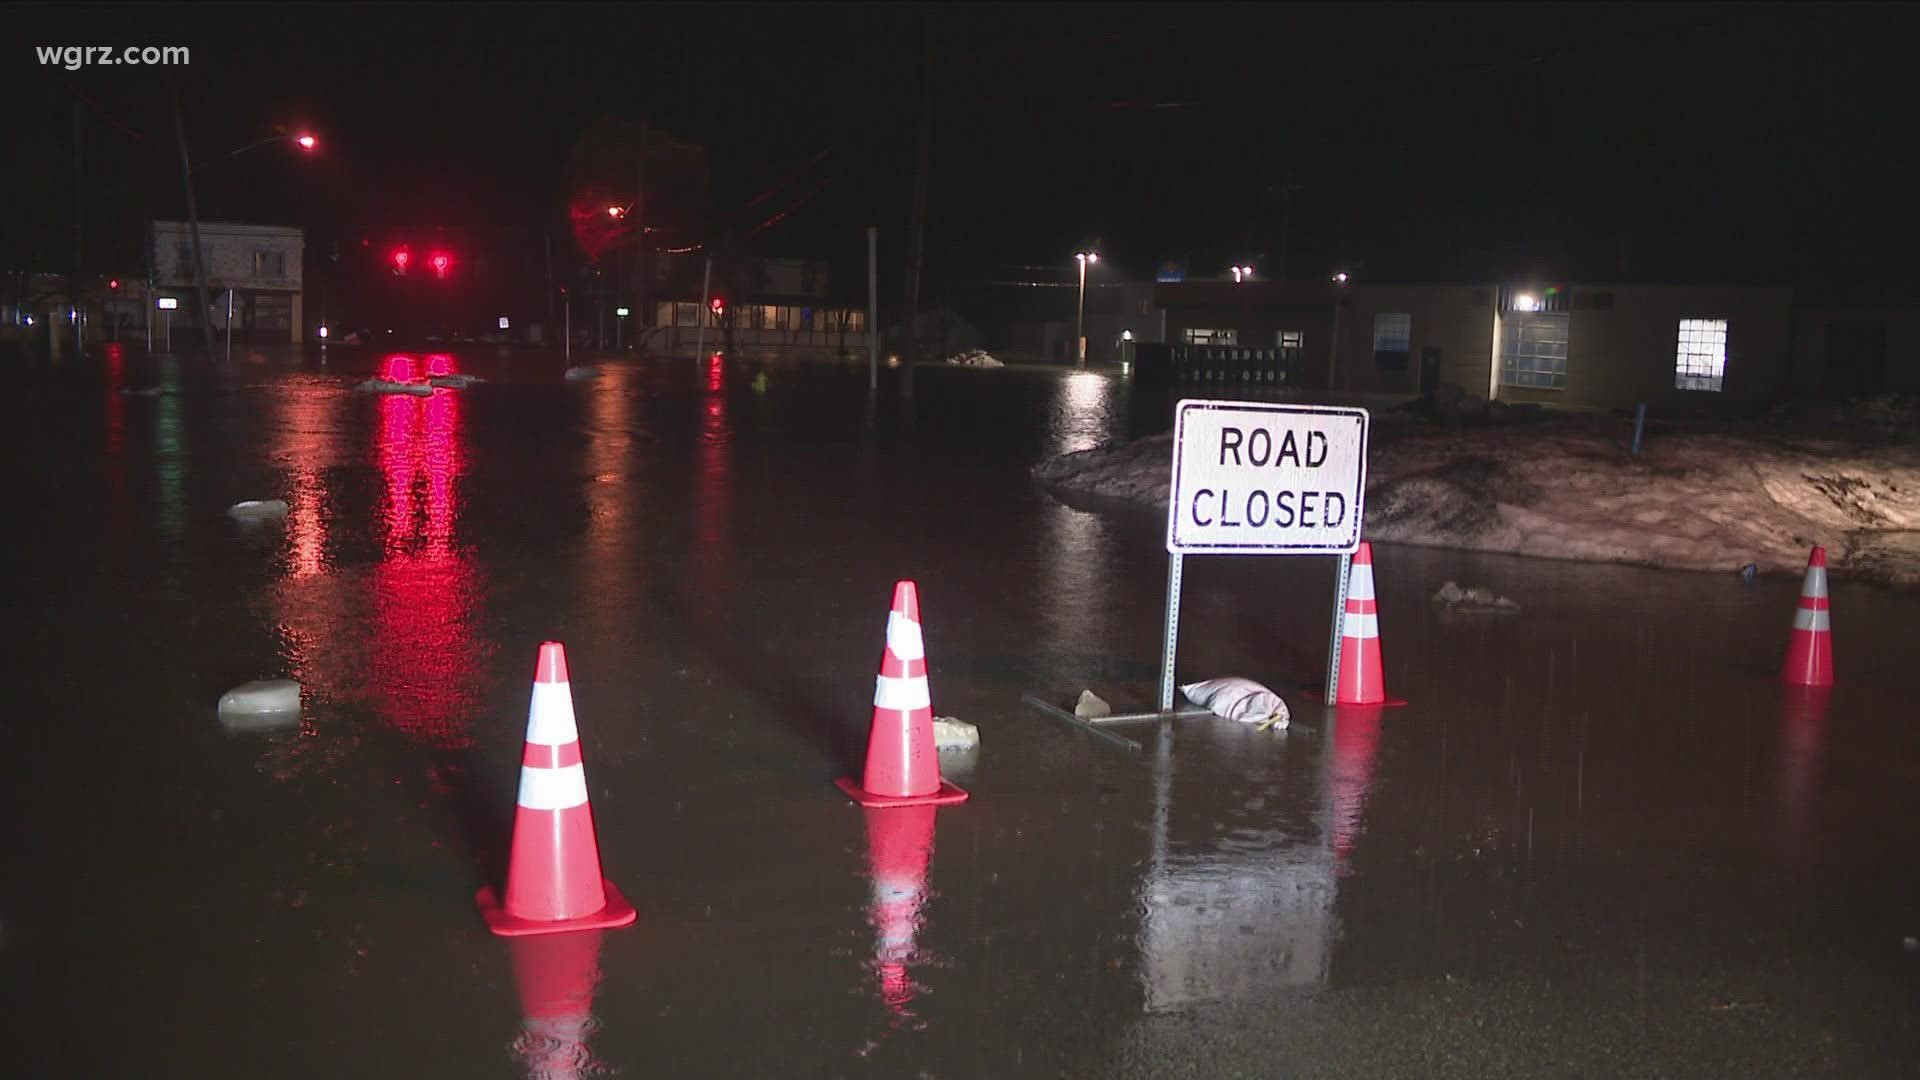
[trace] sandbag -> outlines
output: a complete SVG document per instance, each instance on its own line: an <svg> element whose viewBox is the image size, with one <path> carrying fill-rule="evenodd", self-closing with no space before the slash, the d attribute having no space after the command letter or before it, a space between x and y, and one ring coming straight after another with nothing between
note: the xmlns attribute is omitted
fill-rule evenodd
<svg viewBox="0 0 1920 1080"><path fill-rule="evenodd" d="M1273 727L1286 728L1290 715L1287 705L1278 694L1258 683L1245 678L1229 677L1183 685L1180 690L1189 700L1223 718L1251 724L1274 720Z"/></svg>

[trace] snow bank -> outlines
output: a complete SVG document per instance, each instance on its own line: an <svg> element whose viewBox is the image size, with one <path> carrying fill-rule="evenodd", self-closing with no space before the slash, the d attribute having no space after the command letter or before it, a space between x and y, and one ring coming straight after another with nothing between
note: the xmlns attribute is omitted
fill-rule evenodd
<svg viewBox="0 0 1920 1080"><path fill-rule="evenodd" d="M1422 427L1383 438L1377 427L1369 467L1366 532L1372 540L1546 557L1731 572L1752 561L1763 571L1799 572L1814 544L1827 546L1830 565L1852 576L1901 583L1920 583L1920 440L1880 443L1807 436L1767 425L1651 435L1638 459L1625 452L1631 428L1614 417L1568 416L1522 425L1465 429ZM1164 508L1170 479L1170 434L1063 456L1034 467L1034 477L1058 493Z"/></svg>
<svg viewBox="0 0 1920 1080"><path fill-rule="evenodd" d="M990 369L1003 368L1005 364L983 350L975 349L947 357L945 361L947 365Z"/></svg>
<svg viewBox="0 0 1920 1080"><path fill-rule="evenodd" d="M427 383L417 383L403 382L374 378L370 378L357 385L355 389L360 392L425 396L432 394L434 387Z"/></svg>

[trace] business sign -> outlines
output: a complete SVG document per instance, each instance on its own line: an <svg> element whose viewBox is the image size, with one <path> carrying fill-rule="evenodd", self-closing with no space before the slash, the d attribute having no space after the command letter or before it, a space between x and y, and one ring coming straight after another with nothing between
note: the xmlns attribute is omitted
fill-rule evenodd
<svg viewBox="0 0 1920 1080"><path fill-rule="evenodd" d="M178 302L177 298L171 297L158 297L156 303L159 310L176 310L178 306Z"/></svg>
<svg viewBox="0 0 1920 1080"><path fill-rule="evenodd" d="M1179 283L1185 280L1187 267L1185 259L1168 259L1161 262L1157 268L1156 275L1156 281L1160 283Z"/></svg>
<svg viewBox="0 0 1920 1080"><path fill-rule="evenodd" d="M1350 554L1357 550L1363 518L1369 414L1360 408L1223 401L1189 400L1178 404L1166 546L1170 554Z"/></svg>

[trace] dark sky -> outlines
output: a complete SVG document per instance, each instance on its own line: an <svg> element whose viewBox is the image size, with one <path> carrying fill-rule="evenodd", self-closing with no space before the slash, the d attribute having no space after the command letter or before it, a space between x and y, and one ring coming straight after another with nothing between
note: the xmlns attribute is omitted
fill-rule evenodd
<svg viewBox="0 0 1920 1080"><path fill-rule="evenodd" d="M4 243L8 260L65 263L71 253L72 101L83 97L90 218L97 229L144 198L158 214L178 214L179 189L161 68L41 68L32 51L38 44L189 44L194 54L177 76L195 153L204 158L291 123L320 131L325 153L306 161L273 147L205 174L201 213L320 226L390 222L542 225L560 198L564 157L583 128L605 114L634 118L711 148L713 200L722 224L751 226L790 210L752 240L763 253L834 257L839 274L857 276L864 226L880 225L894 287L907 226L932 27L928 293L961 299L1028 266L1070 268L1072 251L1096 242L1117 272L1149 273L1157 259L1185 256L1199 275L1238 260L1315 275L1347 265L1374 279L1479 277L1534 267L1585 278L1779 280L1827 284L1910 284L1919 187L1910 63L1920 20L1893 5L906 4L515 6L496 16L478 6L14 7L3 78L12 131Z"/></svg>

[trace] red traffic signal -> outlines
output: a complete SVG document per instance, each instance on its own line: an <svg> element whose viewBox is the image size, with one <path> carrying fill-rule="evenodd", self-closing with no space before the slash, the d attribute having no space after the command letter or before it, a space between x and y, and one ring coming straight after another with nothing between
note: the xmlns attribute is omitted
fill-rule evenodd
<svg viewBox="0 0 1920 1080"><path fill-rule="evenodd" d="M116 278L110 278L107 284L110 291L117 291L120 287L120 281Z"/></svg>
<svg viewBox="0 0 1920 1080"><path fill-rule="evenodd" d="M723 298L716 296L711 298L710 305L711 309L716 317L720 317L724 314L725 306Z"/></svg>
<svg viewBox="0 0 1920 1080"><path fill-rule="evenodd" d="M430 256L429 264L437 276L445 277L451 265L451 257L443 252L435 252Z"/></svg>
<svg viewBox="0 0 1920 1080"><path fill-rule="evenodd" d="M396 275L405 275L411 258L409 251L403 248L394 251L391 255L391 259Z"/></svg>

